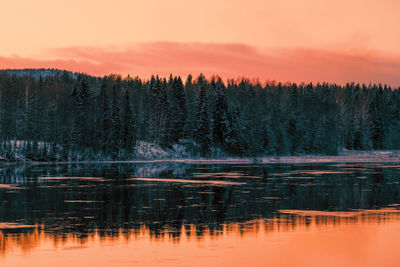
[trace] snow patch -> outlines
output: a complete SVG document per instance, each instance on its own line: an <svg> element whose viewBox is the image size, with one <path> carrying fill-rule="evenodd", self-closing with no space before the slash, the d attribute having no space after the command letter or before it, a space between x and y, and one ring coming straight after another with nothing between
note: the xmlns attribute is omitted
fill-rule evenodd
<svg viewBox="0 0 400 267"><path fill-rule="evenodd" d="M149 160L156 159L163 159L170 158L168 159L185 158L190 157L190 153L187 150L186 146L182 144L173 144L171 148L162 148L159 144L143 141L138 141L136 147L136 158L139 159Z"/></svg>
<svg viewBox="0 0 400 267"><path fill-rule="evenodd" d="M157 159L164 158L168 157L168 153L160 146L154 143L147 142L143 141L139 141L136 147L136 154L137 158L144 159Z"/></svg>

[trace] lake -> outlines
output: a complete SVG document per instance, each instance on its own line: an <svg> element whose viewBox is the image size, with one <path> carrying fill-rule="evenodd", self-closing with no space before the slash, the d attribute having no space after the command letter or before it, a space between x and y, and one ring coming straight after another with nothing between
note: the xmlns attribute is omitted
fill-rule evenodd
<svg viewBox="0 0 400 267"><path fill-rule="evenodd" d="M0 170L0 266L97 266L347 266L400 266L398 254L398 243L400 239L400 165L387 163L261 164L194 164L160 163L1 165Z"/></svg>

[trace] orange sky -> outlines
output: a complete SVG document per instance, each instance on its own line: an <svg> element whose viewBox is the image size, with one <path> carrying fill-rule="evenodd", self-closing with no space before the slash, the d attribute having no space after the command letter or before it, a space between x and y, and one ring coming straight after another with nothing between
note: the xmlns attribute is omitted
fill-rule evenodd
<svg viewBox="0 0 400 267"><path fill-rule="evenodd" d="M114 72L148 77L151 73L166 74L171 72L175 74L200 73L212 74L217 73L226 78L239 76L258 77L263 80L344 82L353 80L357 82L380 82L400 86L400 17L397 13L400 9L400 2L396 0L283 0L277 1L255 0L205 0L201 1L175 0L149 0L143 1L121 0L106 1L102 0L1 0L0 24L2 29L0 40L0 68L45 67L56 67L102 75Z"/></svg>

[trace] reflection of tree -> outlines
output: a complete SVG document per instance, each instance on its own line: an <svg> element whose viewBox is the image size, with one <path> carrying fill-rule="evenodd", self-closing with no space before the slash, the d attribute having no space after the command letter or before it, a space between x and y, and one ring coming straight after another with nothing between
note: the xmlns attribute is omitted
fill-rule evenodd
<svg viewBox="0 0 400 267"><path fill-rule="evenodd" d="M312 217L293 214L279 215L278 210L299 210L348 211L354 209L375 209L400 202L398 175L397 168L386 168L382 165L345 164L340 166L318 165L266 165L260 166L204 165L166 164L101 164L29 165L25 167L7 167L0 170L0 184L15 184L22 189L0 189L0 221L40 225L40 233L59 238L74 237L82 241L94 235L101 237L119 236L124 233L129 235L146 230L151 238L171 238L179 240L182 236L193 236L218 235L232 227L244 233L254 226L254 220L263 219L267 221L279 219L280 230L287 221L291 225L308 225ZM216 180L243 182L243 185L220 185L173 183L158 183L132 180L126 179L134 176L182 179ZM102 180L42 180L40 176L102 177ZM336 216L330 217L325 214L321 217L315 216L316 223L351 220ZM22 235L32 234L26 231Z"/></svg>
<svg viewBox="0 0 400 267"><path fill-rule="evenodd" d="M94 230L89 233L65 232L60 232L49 231L38 226L36 229L25 231L14 231L6 230L0 231L0 254L4 254L16 249L20 249L25 252L44 245L43 243L50 240L53 247L83 247L89 242L117 242L122 239L128 241L134 242L140 238L147 238L157 241L179 242L182 238L202 240L208 238L222 238L228 235L244 236L248 234L254 235L267 234L277 232L287 232L305 229L338 227L343 224L377 224L394 222L400 220L400 211L396 209L382 209L378 210L366 210L350 212L327 212L313 211L287 210L277 214L273 218L253 220L246 222L212 225L197 224L199 225L184 224L180 229L164 227L155 231L151 226L139 225L135 228L131 229Z"/></svg>

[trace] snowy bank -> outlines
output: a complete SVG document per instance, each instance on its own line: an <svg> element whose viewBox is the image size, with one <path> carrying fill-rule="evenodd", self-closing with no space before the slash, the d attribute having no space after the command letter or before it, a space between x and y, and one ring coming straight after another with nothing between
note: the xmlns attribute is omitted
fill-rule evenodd
<svg viewBox="0 0 400 267"><path fill-rule="evenodd" d="M211 156L206 158L200 157L193 152L192 146L196 146L196 144L185 142L187 143L174 144L169 148L164 148L155 143L143 141L138 141L132 153L125 153L123 157L119 157L113 161L110 156L100 152L96 152L86 149L71 150L67 151L60 145L56 145L56 149L52 149L52 145L42 142L36 142L36 155L31 152L33 146L27 141L11 140L0 145L0 162L53 163L57 164L76 163L160 163L165 162L191 164L298 164L307 163L364 162L400 162L400 150L385 150L365 151L343 150L337 155L333 156L325 155L306 155L282 156L234 157L223 153L214 148L212 149Z"/></svg>
<svg viewBox="0 0 400 267"><path fill-rule="evenodd" d="M112 163L117 164L133 164L162 163L166 164L171 163L194 164L309 164L332 163L400 163L400 156L379 156L372 154L370 155L362 155L332 156L319 156L311 155L297 156L267 157L245 158L220 158L216 159L212 158L174 158L133 160L119 160L113 161L109 160L83 161L38 162L33 161L25 162L25 163L37 165L47 164L85 164L108 164ZM12 164L10 163L4 162L3 164Z"/></svg>

